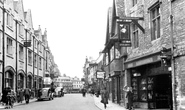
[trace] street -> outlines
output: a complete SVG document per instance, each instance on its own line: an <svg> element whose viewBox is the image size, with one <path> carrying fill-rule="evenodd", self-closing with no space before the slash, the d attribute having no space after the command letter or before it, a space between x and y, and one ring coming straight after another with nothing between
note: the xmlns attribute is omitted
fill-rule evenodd
<svg viewBox="0 0 185 110"><path fill-rule="evenodd" d="M98 110L100 109L95 106L93 97L89 95L86 95L86 97L82 97L82 94L65 94L65 96L63 97L56 97L54 100L50 101L46 100L42 101L30 102L32 103L16 106L11 110Z"/></svg>

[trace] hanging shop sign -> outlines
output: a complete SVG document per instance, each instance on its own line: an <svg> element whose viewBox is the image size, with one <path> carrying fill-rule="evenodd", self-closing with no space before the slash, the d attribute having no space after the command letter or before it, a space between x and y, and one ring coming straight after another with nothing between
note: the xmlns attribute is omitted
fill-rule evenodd
<svg viewBox="0 0 185 110"><path fill-rule="evenodd" d="M131 47L131 43L130 32L130 24L120 24L119 26L120 32L119 30L120 35L119 40L120 38L120 46L125 47Z"/></svg>
<svg viewBox="0 0 185 110"><path fill-rule="evenodd" d="M97 78L103 79L104 77L105 72L104 71L100 71L98 72L97 73Z"/></svg>
<svg viewBox="0 0 185 110"><path fill-rule="evenodd" d="M24 43L24 47L31 47L31 40L25 40Z"/></svg>

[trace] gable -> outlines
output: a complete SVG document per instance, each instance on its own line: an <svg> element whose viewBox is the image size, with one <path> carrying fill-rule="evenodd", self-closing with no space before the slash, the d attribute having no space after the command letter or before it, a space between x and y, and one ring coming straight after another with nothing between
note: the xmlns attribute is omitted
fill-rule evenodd
<svg viewBox="0 0 185 110"><path fill-rule="evenodd" d="M25 19L27 22L27 24L28 28L33 29L33 24L32 19L31 10L29 8L28 11L24 13Z"/></svg>
<svg viewBox="0 0 185 110"><path fill-rule="evenodd" d="M19 17L23 22L24 18L24 13L23 4L22 0L19 0L17 4L17 7L15 7L18 13Z"/></svg>

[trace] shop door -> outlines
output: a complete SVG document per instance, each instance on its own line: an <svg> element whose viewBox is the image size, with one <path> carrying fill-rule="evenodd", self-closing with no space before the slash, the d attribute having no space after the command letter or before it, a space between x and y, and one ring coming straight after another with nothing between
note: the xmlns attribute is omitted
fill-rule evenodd
<svg viewBox="0 0 185 110"><path fill-rule="evenodd" d="M120 77L117 77L117 103L120 104L121 96L120 83Z"/></svg>
<svg viewBox="0 0 185 110"><path fill-rule="evenodd" d="M164 74L162 75L157 75L156 77L155 96L156 96L155 98L156 104L156 108L171 108L172 102L172 90L171 83L172 85L171 76L170 74Z"/></svg>

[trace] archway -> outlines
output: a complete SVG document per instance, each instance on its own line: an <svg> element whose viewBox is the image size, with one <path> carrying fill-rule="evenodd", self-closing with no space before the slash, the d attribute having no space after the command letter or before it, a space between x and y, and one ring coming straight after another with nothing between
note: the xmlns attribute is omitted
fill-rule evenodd
<svg viewBox="0 0 185 110"><path fill-rule="evenodd" d="M28 83L27 87L31 89L32 87L32 75L29 74L27 80L27 85Z"/></svg>
<svg viewBox="0 0 185 110"><path fill-rule="evenodd" d="M10 88L14 89L14 80L15 76L14 78L15 72L16 71L12 68L14 67L8 66L5 68L5 87L12 87Z"/></svg>
<svg viewBox="0 0 185 110"><path fill-rule="evenodd" d="M23 70L19 70L18 72L19 74L18 75L18 79L17 77L18 81L18 85L17 83L18 89L19 89L23 88L22 89L26 86L24 86L25 82L25 75Z"/></svg>

